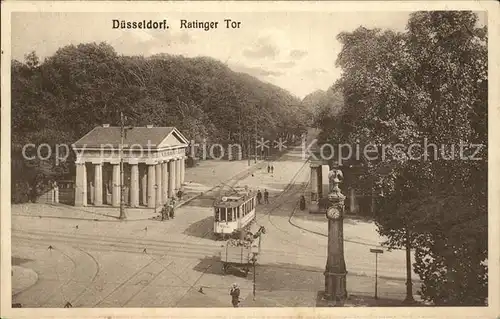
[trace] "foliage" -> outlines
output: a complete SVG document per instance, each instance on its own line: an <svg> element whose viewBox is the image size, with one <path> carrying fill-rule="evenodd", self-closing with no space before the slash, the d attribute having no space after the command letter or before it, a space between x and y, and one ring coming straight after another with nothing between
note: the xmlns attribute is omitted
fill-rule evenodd
<svg viewBox="0 0 500 319"><path fill-rule="evenodd" d="M256 135L266 138L282 135L299 134L305 129L305 113L301 108L300 100L286 91L268 83L264 83L246 74L234 72L221 62L207 57L189 58L164 54L149 57L137 56L119 56L112 47L104 42L64 46L41 63L34 52L26 55L26 62L12 61L12 152L14 159L23 160L21 155L22 147L28 143L39 145L45 142L53 147L57 144L70 145L96 126L104 124L119 125L120 111L127 117L127 125L141 126L151 124L158 126L175 126L190 140L201 142L207 137L211 143L241 143L247 151L248 144ZM13 173L13 185L26 179L22 169ZM35 175L41 169L34 167Z"/></svg>
<svg viewBox="0 0 500 319"><path fill-rule="evenodd" d="M487 272L485 262L487 253L487 29L476 26L477 17L473 12L435 11L412 13L405 32L385 31L360 27L354 31L341 33L338 38L343 45L336 64L343 69L342 77L334 86L343 93L344 107L336 121L338 135L330 137L346 143L375 146L379 152L376 160L361 159L368 173L357 180L357 188L377 188L386 195L379 200L377 218L378 231L389 238L387 244L390 248L405 247L408 239L416 250L415 270L423 280L422 297L437 304L484 304L486 295ZM460 143L465 145L463 153L468 156L474 152L470 144L483 144L476 160L460 158ZM411 153L407 150L392 147L380 152L382 146L395 146L398 142L407 146L415 144L421 146ZM454 214L449 214L451 208L448 204L435 207L436 195L446 203L461 202L453 207ZM437 145L437 156L433 157L434 147L425 148L426 141ZM324 122L323 131L332 131ZM367 183L367 177L371 177L373 183Z"/></svg>

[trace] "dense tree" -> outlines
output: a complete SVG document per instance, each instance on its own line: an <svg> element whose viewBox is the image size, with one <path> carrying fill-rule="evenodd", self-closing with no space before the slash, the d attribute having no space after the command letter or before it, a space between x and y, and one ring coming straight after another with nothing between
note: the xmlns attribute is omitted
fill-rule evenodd
<svg viewBox="0 0 500 319"><path fill-rule="evenodd" d="M39 144L44 143L69 145L96 126L106 123L118 126L121 112L126 116L128 125L177 126L188 138L199 142L206 138L212 143L242 143L247 155L250 142L257 136L270 139L279 135L300 134L305 128L304 116L298 99L285 90L245 74L234 72L221 62L207 57L189 58L164 54L147 57L118 55L113 47L104 42L64 46L41 63L35 52L28 53L24 62L12 60L12 155L19 161L13 174L13 184L27 182L24 167L27 162L21 156L22 147L28 143ZM43 171L39 165L31 166L33 174L38 175Z"/></svg>
<svg viewBox="0 0 500 319"><path fill-rule="evenodd" d="M415 248L415 270L423 280L422 297L437 304L484 304L487 294L487 147L487 33L485 28L477 28L477 16L470 12L414 12L410 18L405 32L386 31L361 27L352 32L341 33L338 37L343 46L336 63L343 70L342 77L334 86L343 93L344 107L336 119L321 124L323 130L331 133L332 122L336 126L334 135L328 136L332 142L371 145L379 151L376 161L361 157L368 173L357 180L357 188L376 188L385 195L378 204L377 223L380 233L389 238L387 245L391 248L402 247L407 249L407 262L410 267L409 248ZM467 157L474 152L472 144L484 145L476 156L479 160L460 158L462 152ZM402 148L385 148L399 143L407 147L413 144L421 146L410 150ZM407 301L411 301L411 280L409 280ZM433 144L426 149L424 139ZM365 183L369 176L373 183ZM459 145L465 145L461 151Z"/></svg>

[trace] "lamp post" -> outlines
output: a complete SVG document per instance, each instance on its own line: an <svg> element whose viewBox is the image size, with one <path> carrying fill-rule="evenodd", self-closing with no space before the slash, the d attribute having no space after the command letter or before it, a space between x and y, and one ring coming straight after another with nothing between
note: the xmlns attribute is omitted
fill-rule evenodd
<svg viewBox="0 0 500 319"><path fill-rule="evenodd" d="M123 155L124 136L125 134L124 121L124 117L122 111L120 114L121 123L120 128L120 139L121 137L120 146L120 199L120 219L126 219L125 211L124 206L124 185L123 180L124 182Z"/></svg>
<svg viewBox="0 0 500 319"><path fill-rule="evenodd" d="M378 254L382 254L383 252L383 250L379 249L370 249L370 252L375 254L375 293L374 298L377 299L378 299L378 277Z"/></svg>
<svg viewBox="0 0 500 319"><path fill-rule="evenodd" d="M158 201L155 197L154 206L154 214L156 214L157 208L157 203ZM157 193L158 185L156 184L154 185L155 193L156 195Z"/></svg>
<svg viewBox="0 0 500 319"><path fill-rule="evenodd" d="M125 195L124 174L124 165L123 154L124 140L126 136L128 130L134 129L131 127L125 127L125 119L122 112L120 112L120 144L119 148L120 166L120 214L119 219L126 219L126 217L124 205L125 199L124 200Z"/></svg>
<svg viewBox="0 0 500 319"><path fill-rule="evenodd" d="M257 163L257 124L255 121L254 126L254 138L255 140L254 144L255 142L254 153L255 157L254 159L254 163Z"/></svg>
<svg viewBox="0 0 500 319"><path fill-rule="evenodd" d="M255 302L256 292L256 254L254 253L251 262L252 260L253 266L253 299Z"/></svg>

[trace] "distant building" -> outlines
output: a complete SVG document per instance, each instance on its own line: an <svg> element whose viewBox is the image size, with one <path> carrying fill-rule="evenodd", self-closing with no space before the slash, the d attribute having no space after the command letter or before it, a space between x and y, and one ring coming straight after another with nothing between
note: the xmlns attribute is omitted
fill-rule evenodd
<svg viewBox="0 0 500 319"><path fill-rule="evenodd" d="M120 127L111 127L107 124L95 128L72 145L76 155L75 206L85 206L90 205L99 206L103 205L120 206L120 185L124 185L125 195L125 205L132 207L154 207L164 204L168 198L175 197L176 192L181 186L184 180L186 152L188 141L175 127L126 127L122 153L120 152L121 136ZM120 153L123 154L124 181L120 183Z"/></svg>

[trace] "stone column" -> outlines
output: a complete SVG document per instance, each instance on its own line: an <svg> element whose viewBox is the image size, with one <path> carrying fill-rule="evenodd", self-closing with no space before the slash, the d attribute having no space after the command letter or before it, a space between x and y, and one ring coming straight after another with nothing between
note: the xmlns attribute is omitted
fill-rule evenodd
<svg viewBox="0 0 500 319"><path fill-rule="evenodd" d="M148 200L148 172L147 165L140 165L142 166L141 173L141 182L142 200L142 204L146 206L147 206Z"/></svg>
<svg viewBox="0 0 500 319"><path fill-rule="evenodd" d="M138 163L131 160L129 163L131 167L131 177L130 198L130 206L133 207L138 207L139 205L139 170Z"/></svg>
<svg viewBox="0 0 500 319"><path fill-rule="evenodd" d="M316 199L315 200L319 199L318 198L318 182L317 178L318 176L317 172L318 166L314 164L313 164L310 166L311 170L310 178L311 192L311 197Z"/></svg>
<svg viewBox="0 0 500 319"><path fill-rule="evenodd" d="M324 198L328 198L328 194L330 193L330 186L328 177L329 171L329 166L327 165L321 165L322 175L322 182L321 180L322 188L322 197Z"/></svg>
<svg viewBox="0 0 500 319"><path fill-rule="evenodd" d="M162 181L162 165L161 163L157 163L155 166L156 173L155 171L156 179L156 198L157 206L161 206L163 204L162 189L163 184Z"/></svg>
<svg viewBox="0 0 500 319"><path fill-rule="evenodd" d="M54 194L55 196L55 203L59 203L59 187L57 183L55 185L54 191L55 190ZM86 173L85 175L85 185L86 183ZM85 189L86 191L86 188ZM86 197L86 194L85 195Z"/></svg>
<svg viewBox="0 0 500 319"><path fill-rule="evenodd" d="M103 184L102 171L102 162L98 161L100 162L93 162L94 166L94 192L95 190L94 199L94 205L97 206L101 206L103 203L103 190L102 188Z"/></svg>
<svg viewBox="0 0 500 319"><path fill-rule="evenodd" d="M175 161L176 179L176 190L180 189L181 185L181 163L180 159L176 159Z"/></svg>
<svg viewBox="0 0 500 319"><path fill-rule="evenodd" d="M156 178L155 174L156 172L155 163L150 162L152 163L147 163L148 171L148 186L147 184L148 197L147 199L148 207L153 208L155 207L156 201L156 190L155 192Z"/></svg>
<svg viewBox="0 0 500 319"><path fill-rule="evenodd" d="M112 165L112 206L117 207L121 206L120 205L121 196L120 192L121 188L120 177L120 167L119 163L113 162Z"/></svg>
<svg viewBox="0 0 500 319"><path fill-rule="evenodd" d="M162 169L162 199L163 203L166 203L169 196L169 178L168 167L168 163L167 161L163 161L165 162L161 163Z"/></svg>
<svg viewBox="0 0 500 319"><path fill-rule="evenodd" d="M174 192L175 186L175 175L176 177L175 168L175 164L174 160L170 160L168 163L169 169L169 187L168 185L169 191L169 198L171 198L175 196Z"/></svg>
<svg viewBox="0 0 500 319"><path fill-rule="evenodd" d="M332 183L332 190L328 196L329 206L326 215L328 219L328 241L327 262L325 272L325 289L324 300L333 301L335 306L343 306L344 302L347 297L346 280L347 271L344 256L343 220L344 210L344 202L346 197L342 194L338 186L340 180L343 176L341 170L332 170L329 174L329 178Z"/></svg>
<svg viewBox="0 0 500 319"><path fill-rule="evenodd" d="M329 165L322 165L318 168L321 170L321 182L320 180L321 188L321 193L320 197L322 202L320 206L321 206L322 212L326 212L328 205L326 202L328 195L330 191L330 187L328 175L329 173Z"/></svg>
<svg viewBox="0 0 500 319"><path fill-rule="evenodd" d="M87 205L87 190L86 173L86 169L85 162L77 162L76 165L75 189L75 206L82 207Z"/></svg>
<svg viewBox="0 0 500 319"><path fill-rule="evenodd" d="M318 165L316 164L311 164L310 167L310 197L309 212L312 213L317 213L319 208L319 204L318 199L319 201L318 186Z"/></svg>

